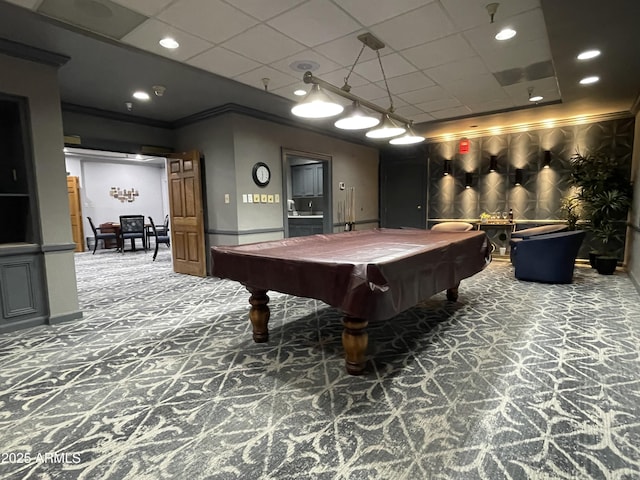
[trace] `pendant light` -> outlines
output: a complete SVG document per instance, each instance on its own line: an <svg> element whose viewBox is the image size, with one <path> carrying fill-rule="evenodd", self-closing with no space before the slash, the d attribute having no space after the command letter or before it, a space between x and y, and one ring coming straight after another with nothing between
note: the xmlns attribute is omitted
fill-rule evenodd
<svg viewBox="0 0 640 480"><path fill-rule="evenodd" d="M333 124L338 128L348 130L359 130L374 127L380 123L379 119L368 114L363 109L358 101L353 101L352 105L345 109L345 114Z"/></svg>
<svg viewBox="0 0 640 480"><path fill-rule="evenodd" d="M394 137L403 134L406 130L405 128L398 125L386 113L381 115L381 121L380 125L376 128L365 133L368 138L380 139L384 139Z"/></svg>
<svg viewBox="0 0 640 480"><path fill-rule="evenodd" d="M305 118L315 118L315 119L331 117L340 114L344 109L341 105L331 100L329 96L321 90L319 84L313 83L309 92L302 101L292 108L291 112L297 116Z"/></svg>
<svg viewBox="0 0 640 480"><path fill-rule="evenodd" d="M424 141L425 138L416 134L413 130L410 125L407 125L407 130L404 135L399 136L390 140L389 143L393 145L403 145L416 144Z"/></svg>

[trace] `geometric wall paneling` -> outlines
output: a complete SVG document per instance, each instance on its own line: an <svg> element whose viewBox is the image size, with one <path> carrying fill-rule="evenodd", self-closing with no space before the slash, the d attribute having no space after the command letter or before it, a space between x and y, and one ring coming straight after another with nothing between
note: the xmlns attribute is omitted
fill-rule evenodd
<svg viewBox="0 0 640 480"><path fill-rule="evenodd" d="M428 226L443 219L478 219L482 212L495 213L513 209L514 219L522 225L518 228L547 224L565 220L561 207L562 200L570 191L570 158L578 151L583 154L596 153L619 156L629 161L629 181L635 122L632 117L597 122L553 127L523 132L514 130L504 134L492 134L482 137L470 138L469 153L458 154L459 138L438 142L433 141L427 145L429 158L428 175L430 190L427 202ZM450 161L451 175L443 178L445 159ZM579 255L583 259L591 240L588 236ZM522 177L520 186L515 186L516 169L520 169ZM466 173L473 173L471 188L465 188L467 178ZM496 161L496 171L489 172L493 157ZM548 158L550 168L544 168Z"/></svg>

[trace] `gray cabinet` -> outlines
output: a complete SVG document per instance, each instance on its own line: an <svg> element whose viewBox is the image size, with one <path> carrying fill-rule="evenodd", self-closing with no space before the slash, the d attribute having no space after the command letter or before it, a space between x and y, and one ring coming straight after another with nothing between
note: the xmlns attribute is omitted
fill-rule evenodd
<svg viewBox="0 0 640 480"><path fill-rule="evenodd" d="M310 218L306 217L290 217L288 222L289 228L289 237L294 237L305 236L323 233L323 218L321 217Z"/></svg>
<svg viewBox="0 0 640 480"><path fill-rule="evenodd" d="M296 165L291 167L292 181L292 195L294 198L299 197L318 197L323 195L323 170L322 163L312 163L314 164Z"/></svg>
<svg viewBox="0 0 640 480"><path fill-rule="evenodd" d="M35 246L12 247L0 246L0 333L42 324L46 316L44 295L42 255L34 252L39 248ZM30 249L35 253L28 253Z"/></svg>

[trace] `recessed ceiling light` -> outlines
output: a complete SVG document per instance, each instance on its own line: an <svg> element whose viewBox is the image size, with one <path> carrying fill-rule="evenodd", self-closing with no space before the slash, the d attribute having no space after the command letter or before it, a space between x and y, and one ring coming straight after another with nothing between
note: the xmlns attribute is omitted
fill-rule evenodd
<svg viewBox="0 0 640 480"><path fill-rule="evenodd" d="M307 94L307 93L308 92L303 89L298 89L294 91L294 95L299 96L303 96Z"/></svg>
<svg viewBox="0 0 640 480"><path fill-rule="evenodd" d="M599 77L597 76L589 76L591 77L586 77L581 80L580 81L579 83L583 85L586 85L595 83L599 81Z"/></svg>
<svg viewBox="0 0 640 480"><path fill-rule="evenodd" d="M540 95L534 95L536 96L531 96L529 99L529 101L534 102L538 102L542 100L543 100L544 97Z"/></svg>
<svg viewBox="0 0 640 480"><path fill-rule="evenodd" d="M498 40L502 40L500 41L507 40L512 38L516 35L516 31L510 28L505 28L496 34L495 37Z"/></svg>
<svg viewBox="0 0 640 480"><path fill-rule="evenodd" d="M588 50L580 53L577 57L578 60L585 60L594 58L600 55L601 51L593 49L595 50Z"/></svg>
<svg viewBox="0 0 640 480"><path fill-rule="evenodd" d="M143 91L137 91L133 93L133 97L139 100L149 100L150 98L149 94Z"/></svg>
<svg viewBox="0 0 640 480"><path fill-rule="evenodd" d="M165 37L159 41L159 44L165 48L170 49L175 49L179 47L179 43L174 39L171 37Z"/></svg>

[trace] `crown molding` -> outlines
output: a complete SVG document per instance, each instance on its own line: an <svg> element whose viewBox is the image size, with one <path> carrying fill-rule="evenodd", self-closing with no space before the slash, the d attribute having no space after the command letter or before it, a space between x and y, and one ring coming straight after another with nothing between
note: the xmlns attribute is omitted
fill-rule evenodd
<svg viewBox="0 0 640 480"><path fill-rule="evenodd" d="M70 57L49 51L30 46L17 42L12 41L4 38L0 38L0 53L22 59L36 62L58 68L66 64L70 59Z"/></svg>

